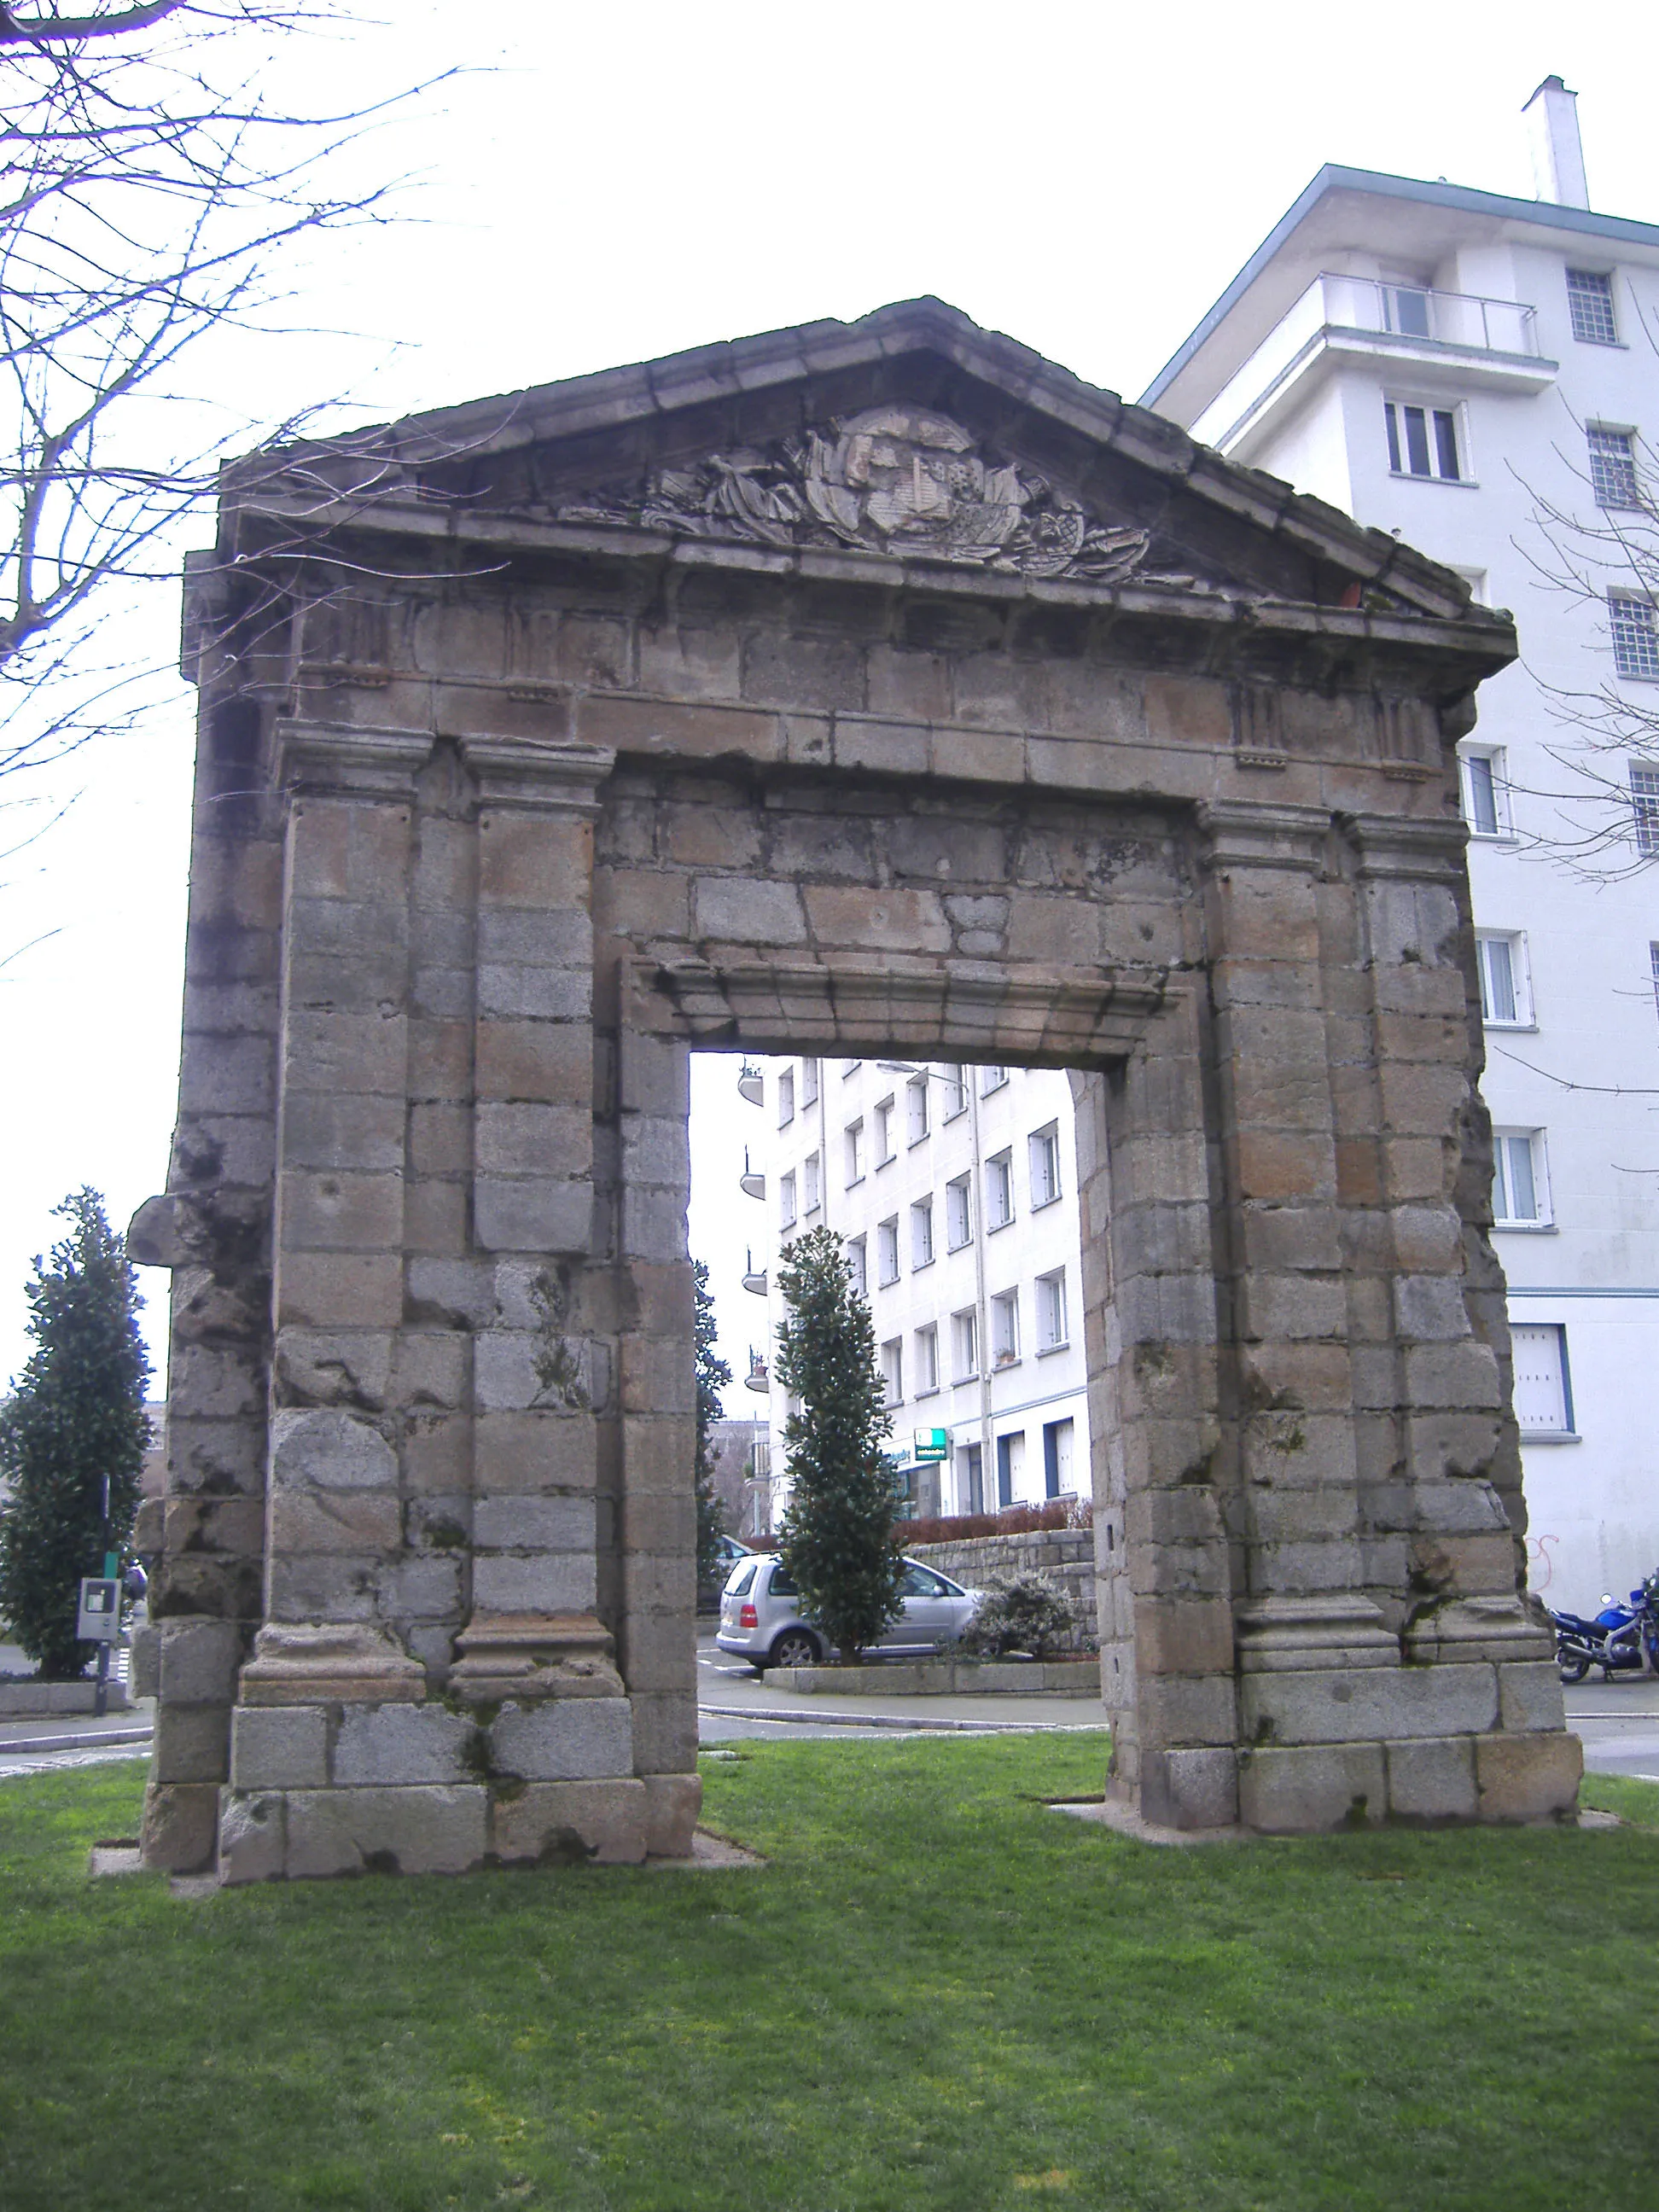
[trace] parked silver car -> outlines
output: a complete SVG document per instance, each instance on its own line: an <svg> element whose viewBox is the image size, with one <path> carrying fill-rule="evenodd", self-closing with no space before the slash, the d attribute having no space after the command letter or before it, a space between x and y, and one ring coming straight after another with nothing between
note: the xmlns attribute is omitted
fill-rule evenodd
<svg viewBox="0 0 1659 2212"><path fill-rule="evenodd" d="M833 1651L821 1631L802 1613L797 1587L775 1555L760 1554L738 1562L726 1583L721 1597L720 1626L715 1640L718 1649L746 1660L755 1669L816 1663ZM920 1562L906 1559L900 1589L900 1613L872 1650L885 1654L934 1650L958 1638L977 1609L981 1595Z"/></svg>

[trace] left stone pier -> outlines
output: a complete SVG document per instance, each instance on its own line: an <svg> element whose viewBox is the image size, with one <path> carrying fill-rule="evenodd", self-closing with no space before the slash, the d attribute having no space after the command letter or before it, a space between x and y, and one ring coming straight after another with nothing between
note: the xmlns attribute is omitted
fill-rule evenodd
<svg viewBox="0 0 1659 2212"><path fill-rule="evenodd" d="M141 1537L160 1557L157 1753L144 1825L146 1863L179 1870L212 1863L226 1883L385 1869L455 1873L483 1864L631 1861L689 1851L698 1793L694 1773L665 1778L652 1730L640 1745L617 1653L627 1626L599 1613L617 1516L602 1498L599 1440L614 1393L614 1193L596 1207L592 817L610 757L592 750L478 732L485 695L470 692L455 735L279 720L266 753L270 793L251 817L270 850L257 1039L269 1175L246 1212L257 1244L227 1310L224 1147L182 1136L170 1191L134 1221L134 1258L174 1267L174 1464L161 1522ZM237 1421L240 1458L210 1469L204 1498L189 1490L208 1418ZM198 1554L221 1534L235 1542L234 1565L204 1581ZM226 1345L197 1348L190 1322L216 1314ZM223 1069L224 1035L213 1030L199 1061Z"/></svg>

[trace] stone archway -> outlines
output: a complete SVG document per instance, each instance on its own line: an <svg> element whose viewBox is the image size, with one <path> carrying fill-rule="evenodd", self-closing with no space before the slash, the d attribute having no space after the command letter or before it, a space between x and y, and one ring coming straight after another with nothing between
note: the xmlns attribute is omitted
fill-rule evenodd
<svg viewBox="0 0 1659 2212"><path fill-rule="evenodd" d="M1455 578L927 301L435 416L232 480L216 556L196 574L203 711L180 1124L168 1192L134 1223L134 1255L175 1268L171 1469L157 1549L160 1705L146 1853L231 1879L686 1850L696 1809L685 1109L693 1045L1028 1061L1077 1071L1103 1635L1118 1786L1156 1820L1298 1831L1359 1819L1540 1818L1571 1803L1578 1770L1544 1634L1516 1589L1519 1490L1499 1276L1484 1232L1489 1152L1452 742L1514 638Z"/></svg>

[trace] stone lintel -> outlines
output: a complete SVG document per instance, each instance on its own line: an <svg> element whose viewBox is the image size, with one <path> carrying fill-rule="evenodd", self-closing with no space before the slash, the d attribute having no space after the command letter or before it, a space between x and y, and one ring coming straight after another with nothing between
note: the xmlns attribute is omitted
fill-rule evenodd
<svg viewBox="0 0 1659 2212"><path fill-rule="evenodd" d="M888 1048L897 1036L921 1052L929 1038L961 1042L963 1028L982 1030L986 1049L1019 1050L1030 1064L1067 1066L1123 1058L1140 1042L1147 1021L1164 1010L1172 991L1166 969L1127 974L1092 969L1064 975L1048 967L1024 976L1009 963L988 975L981 963L925 963L896 955L878 969L833 957L736 964L675 956L633 963L628 976L632 1026L648 1032L666 1030L696 1042L730 1036L736 1024L749 1049L784 1049Z"/></svg>
<svg viewBox="0 0 1659 2212"><path fill-rule="evenodd" d="M425 1669L400 1647L390 1632L360 1625L317 1625L270 1623L258 1631L253 1657L241 1669L240 1702L248 1705L310 1705L361 1701L420 1701L426 1697Z"/></svg>
<svg viewBox="0 0 1659 2212"><path fill-rule="evenodd" d="M610 1632L592 1614L475 1614L456 1642L459 1656L448 1680L452 1692L471 1703L543 1698L617 1698L626 1694L613 1659L614 1642Z"/></svg>

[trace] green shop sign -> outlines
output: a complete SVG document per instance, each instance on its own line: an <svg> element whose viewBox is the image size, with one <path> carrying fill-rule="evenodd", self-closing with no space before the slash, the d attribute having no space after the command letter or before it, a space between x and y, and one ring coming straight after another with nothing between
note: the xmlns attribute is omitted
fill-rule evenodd
<svg viewBox="0 0 1659 2212"><path fill-rule="evenodd" d="M948 1431L943 1428L917 1429L914 1436L914 1459L919 1462L945 1461L949 1455Z"/></svg>

